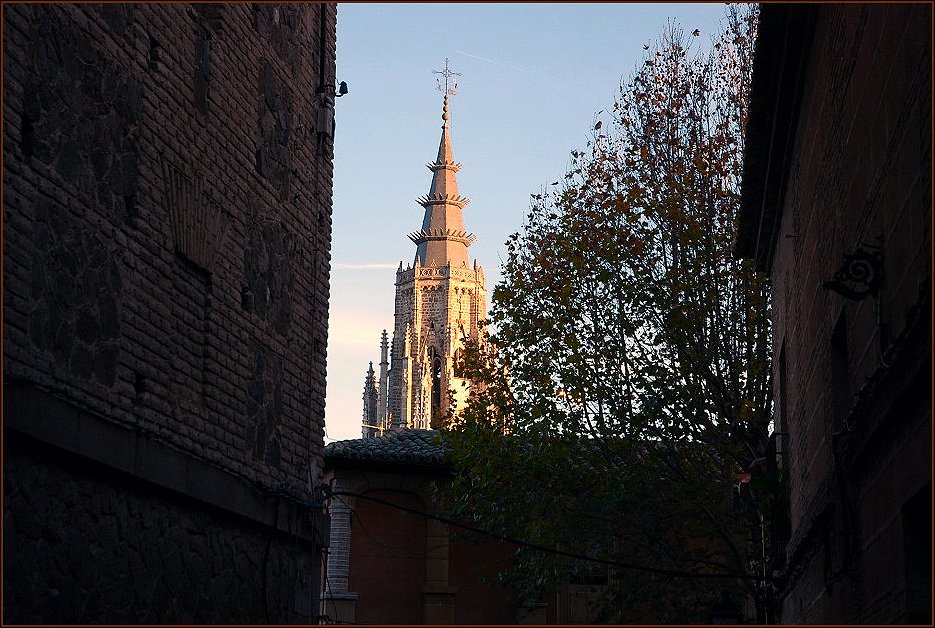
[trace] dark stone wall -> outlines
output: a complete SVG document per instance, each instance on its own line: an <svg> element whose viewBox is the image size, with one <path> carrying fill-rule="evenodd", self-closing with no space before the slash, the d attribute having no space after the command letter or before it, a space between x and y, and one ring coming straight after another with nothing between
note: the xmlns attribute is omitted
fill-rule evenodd
<svg viewBox="0 0 935 628"><path fill-rule="evenodd" d="M10 567L5 583L6 619L21 623L93 623L116 624L143 623L314 623L318 596L313 577L319 570L317 551L310 544L167 491L142 487L138 480L76 456L50 450L41 444L16 442L6 456L8 471L4 476L4 561ZM77 543L73 530L82 530L82 541Z"/></svg>
<svg viewBox="0 0 935 628"><path fill-rule="evenodd" d="M46 199L40 199L35 207L33 263L29 273L27 312L23 312L28 322L28 336L32 346L53 358L71 377L84 380L92 379L105 386L112 386L115 382L121 326L120 306L123 285L115 251L101 234L83 230L70 214L60 211Z"/></svg>
<svg viewBox="0 0 935 628"><path fill-rule="evenodd" d="M931 528L930 513L922 521L905 505L917 495L931 492L931 45L931 5L838 4L818 6L803 85L798 125L785 177L785 193L772 267L775 414L788 498L791 533L777 582L782 623L931 623L931 616L919 617L908 596L926 577L931 592L931 552L909 541L905 529ZM860 299L850 299L826 285L845 265L846 256L860 250L881 255L882 290ZM927 566L913 567L909 558L919 550L928 556Z"/></svg>
<svg viewBox="0 0 935 628"><path fill-rule="evenodd" d="M317 477L322 463L332 184L331 141L317 130L317 86L334 82L336 5L222 5L4 4L3 199L4 379L85 411L85 421L123 426L127 433L158 442L266 492L314 502L308 478ZM58 530L64 545L85 546L97 528L64 525L50 504L33 503L31 520L14 525L9 547L18 547L16 575L29 581L42 580L26 557L46 551L29 533L34 526ZM41 612L44 589L6 586L5 619L15 621L58 621L50 617L16 614ZM3 472L17 478L16 491L49 500L39 472L21 473L20 464L42 467L41 455L26 464L11 439ZM102 547L100 557L85 557L92 575L120 549L141 548L152 540L130 525L116 547ZM102 488L95 500L101 513L125 513L124 499L145 499L150 484L142 483L125 494ZM15 430L40 441L52 432L34 434L29 411L4 397L5 433ZM84 436L62 443L72 454L108 464ZM153 606L126 621L173 621ZM187 486L168 469L149 480L161 486ZM101 612L86 617L118 617L115 600L101 596ZM141 582L126 579L124 595L144 599ZM5 500L5 516L16 517L26 502ZM94 481L84 478L81 501L93 494ZM245 586L243 606L262 585ZM254 561L257 545L244 542ZM65 415L42 418L65 423ZM309 567L317 583L318 563Z"/></svg>

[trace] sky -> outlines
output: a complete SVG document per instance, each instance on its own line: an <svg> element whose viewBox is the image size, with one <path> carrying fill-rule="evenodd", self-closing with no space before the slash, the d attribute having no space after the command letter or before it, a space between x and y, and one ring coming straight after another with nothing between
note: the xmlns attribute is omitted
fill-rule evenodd
<svg viewBox="0 0 935 628"><path fill-rule="evenodd" d="M466 228L478 236L468 253L486 270L488 298L499 279L508 236L521 228L531 197L565 174L571 150L584 147L598 119L607 124L615 93L642 59L643 45L656 39L670 18L689 31L698 28L707 46L725 12L724 4L449 4L341 3L337 11L337 80L347 82L350 93L336 100L333 230L325 424L326 442L361 437L363 381L369 362L379 363L380 331L392 330L396 267L413 263L415 247L406 234L420 228L424 210L414 199L428 192L432 173L424 166L436 157L441 130L442 94L436 90L436 71L448 66L459 73L457 95L451 98L451 139L455 160L464 164L458 175L459 192L473 201L463 210Z"/></svg>

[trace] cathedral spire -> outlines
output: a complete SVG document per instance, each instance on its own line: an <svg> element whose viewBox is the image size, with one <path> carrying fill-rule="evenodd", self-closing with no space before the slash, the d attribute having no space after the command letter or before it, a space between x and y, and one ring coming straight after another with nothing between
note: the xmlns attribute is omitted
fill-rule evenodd
<svg viewBox="0 0 935 628"><path fill-rule="evenodd" d="M429 193L416 200L425 208L422 230L409 234L409 238L417 245L416 260L423 266L439 266L468 267L467 249L476 237L464 230L462 210L470 201L459 194L456 175L462 166L454 161L450 133L450 96L455 95L455 90L449 87L449 78L458 74L449 70L447 58L445 70L436 72L445 76L442 132L436 160L426 166L434 173Z"/></svg>
<svg viewBox="0 0 935 628"><path fill-rule="evenodd" d="M438 86L443 95L441 136L436 159L426 166L433 172L429 192L418 200L424 209L422 229L409 235L418 247L412 267L403 268L402 261L397 270L392 343L384 329L380 339L379 380L372 364L365 378L363 436L368 437L405 428L426 429L440 425L466 403L472 382L462 377L457 367L467 337L479 342L482 337L481 322L486 316L486 292L484 271L475 259L473 266L468 265L468 248L475 236L464 231L462 211L469 201L458 192L457 174L462 166L454 161L451 138L451 103L457 84L450 80L458 74L451 71L446 60L445 69L437 72L445 78Z"/></svg>
<svg viewBox="0 0 935 628"><path fill-rule="evenodd" d="M456 174L461 169L462 164L454 162L450 137L450 116L449 95L445 94L442 118L444 122L436 161L425 165L434 172L429 194L422 197L417 201L424 206L433 204L450 205L456 207L459 211L470 203L469 199L459 196Z"/></svg>
<svg viewBox="0 0 935 628"><path fill-rule="evenodd" d="M444 98L442 119L444 122L442 128L442 135L436 160L434 164L426 164L431 169L433 165L447 165L456 172L461 169L461 164L455 164L453 161L450 139L450 114L449 95L446 94Z"/></svg>

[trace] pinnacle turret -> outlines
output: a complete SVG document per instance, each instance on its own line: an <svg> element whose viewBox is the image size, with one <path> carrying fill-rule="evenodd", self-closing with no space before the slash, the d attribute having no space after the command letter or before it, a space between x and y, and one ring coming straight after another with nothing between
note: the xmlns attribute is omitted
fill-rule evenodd
<svg viewBox="0 0 935 628"><path fill-rule="evenodd" d="M368 437L374 435L374 430L381 429L377 422L379 420L378 407L378 388L373 367L373 362L370 362L368 370L365 376L363 395L362 432L362 437Z"/></svg>

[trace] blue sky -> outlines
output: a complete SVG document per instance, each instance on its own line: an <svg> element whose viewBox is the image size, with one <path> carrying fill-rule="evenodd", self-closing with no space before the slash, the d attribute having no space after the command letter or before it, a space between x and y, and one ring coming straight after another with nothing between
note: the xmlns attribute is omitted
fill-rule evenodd
<svg viewBox="0 0 935 628"><path fill-rule="evenodd" d="M531 196L565 173L570 150L584 146L597 119L605 120L621 83L642 59L643 45L656 38L670 18L689 31L699 28L703 45L709 45L724 13L724 4L383 4L343 3L338 6L337 79L348 82L349 94L337 100L334 175L334 206L326 416L326 441L360 437L362 383L369 361L379 362L380 330L392 330L395 268L412 262L416 248L405 235L421 226L423 210L414 200L428 191L432 173L424 165L434 159L440 138L442 94L435 90L435 73L449 59L450 67L461 74L451 107L452 143L455 160L465 164L459 175L460 193L473 201L464 211L465 226L478 236L469 253L486 269L488 297L499 278L507 236L521 227Z"/></svg>

